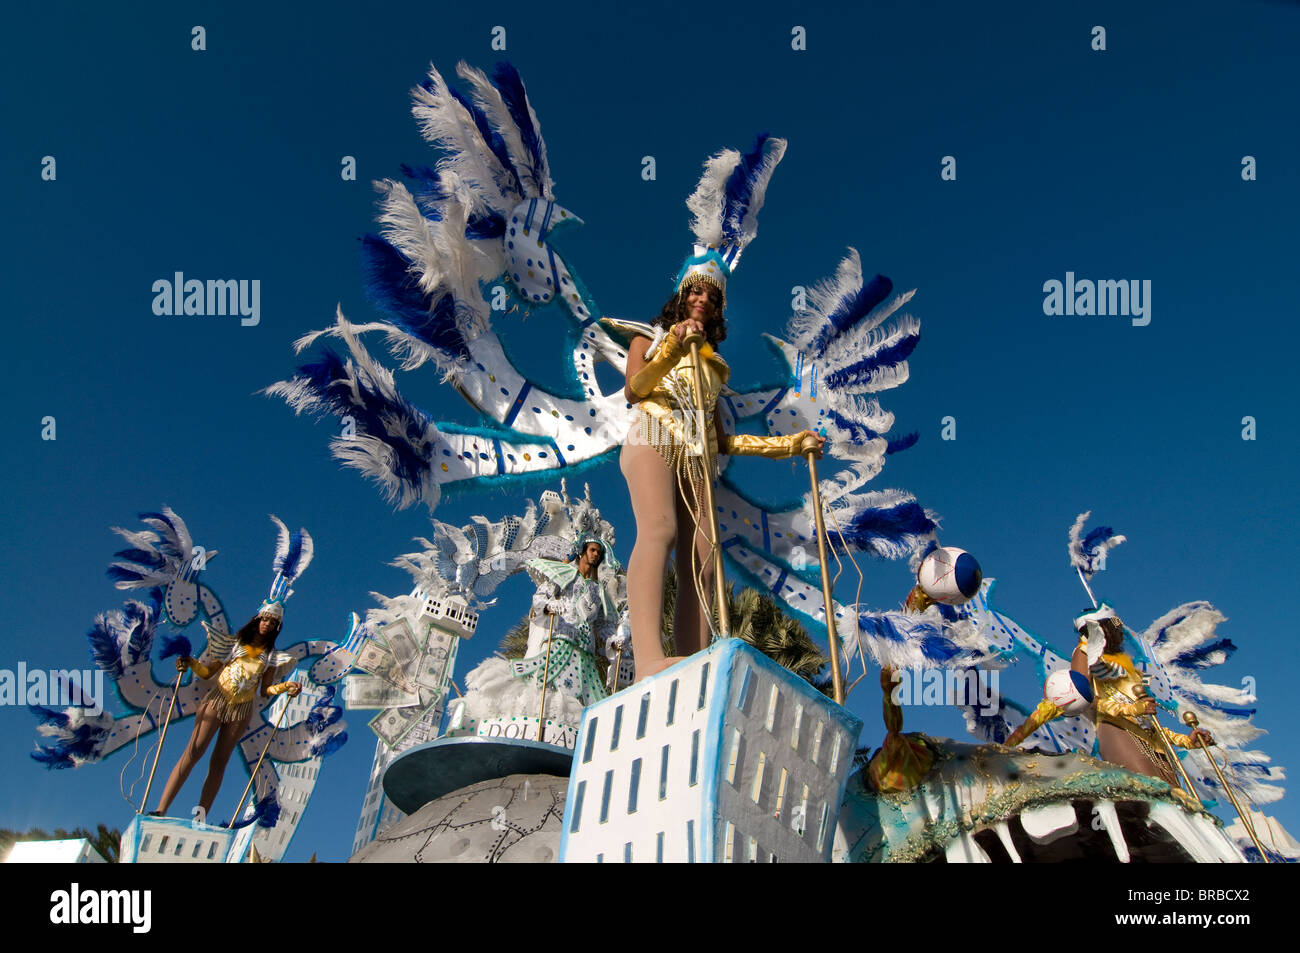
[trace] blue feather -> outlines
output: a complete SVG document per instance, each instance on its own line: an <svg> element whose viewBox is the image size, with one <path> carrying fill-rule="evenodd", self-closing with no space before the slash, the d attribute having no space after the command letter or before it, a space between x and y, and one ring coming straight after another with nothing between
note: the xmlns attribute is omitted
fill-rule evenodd
<svg viewBox="0 0 1300 953"><path fill-rule="evenodd" d="M66 728L71 720L66 712L37 705L28 705L28 710L38 717L39 723L44 726L52 726L60 728Z"/></svg>
<svg viewBox="0 0 1300 953"><path fill-rule="evenodd" d="M915 349L921 337L918 331L905 335L894 343L853 363L826 375L825 382L826 386L836 388L867 383L872 374L880 370L898 365L907 359Z"/></svg>
<svg viewBox="0 0 1300 953"><path fill-rule="evenodd" d="M853 443L863 445L880 437L879 433L859 422L847 417L833 409L827 409L826 416L837 426L847 431Z"/></svg>
<svg viewBox="0 0 1300 953"><path fill-rule="evenodd" d="M159 659L165 659L174 656L189 658L193 656L191 639L184 635L164 635L161 640L162 651Z"/></svg>
<svg viewBox="0 0 1300 953"><path fill-rule="evenodd" d="M1171 660L1171 664L1184 667L1205 669L1220 664L1235 652L1237 648L1230 639L1222 638L1180 654ZM1211 657L1217 653L1221 653L1221 657L1217 658Z"/></svg>
<svg viewBox="0 0 1300 953"><path fill-rule="evenodd" d="M154 569L161 569L166 565L166 559L157 552L133 548L128 548L114 554L114 558L134 563Z"/></svg>
<svg viewBox="0 0 1300 953"><path fill-rule="evenodd" d="M420 185L412 192L424 216L432 221L440 221L444 218L443 205L450 196L440 186L437 171L426 166L414 168L404 164L400 167L406 176ZM506 231L505 217L490 211L482 212L470 212L465 229L465 237L471 240L489 240L502 238Z"/></svg>
<svg viewBox="0 0 1300 953"><path fill-rule="evenodd" d="M754 148L748 153L742 156L726 182L722 226L723 244L736 244L741 236L743 221L754 195L754 191L764 159L764 148L770 137L770 133L762 132L757 138Z"/></svg>
<svg viewBox="0 0 1300 953"><path fill-rule="evenodd" d="M523 144L530 157L529 173L540 189L545 186L546 170L542 155L541 136L533 125L529 112L526 93L519 73L510 63L503 61L496 64L493 71L493 82L500 93L510 116L517 127Z"/></svg>
<svg viewBox="0 0 1300 953"><path fill-rule="evenodd" d="M896 439L891 438L887 438L886 456L908 449L917 443L919 438L919 432L914 431L908 434L903 435Z"/></svg>
<svg viewBox="0 0 1300 953"><path fill-rule="evenodd" d="M881 541L902 545L908 537L922 536L933 531L937 526L926 514L924 508L914 500L909 500L892 507L865 509L855 515L842 531L845 541L858 548L875 555L887 556L887 547L880 547ZM830 538L833 545L840 545L839 534Z"/></svg>
<svg viewBox="0 0 1300 953"><path fill-rule="evenodd" d="M66 728L70 721L67 716L40 706L28 706L40 718L42 724L54 725L62 729L65 737L53 744L38 747L31 755L34 759L50 768L75 767L74 756L86 760L92 758L108 734L108 730L88 723L70 731Z"/></svg>
<svg viewBox="0 0 1300 953"><path fill-rule="evenodd" d="M127 664L134 664L148 657L155 636L159 607L157 603L151 606L134 600L126 603L123 611L124 621L129 633L125 648Z"/></svg>
<svg viewBox="0 0 1300 953"><path fill-rule="evenodd" d="M332 754L338 750L346 743L348 736L346 730L327 736L322 743L312 742L311 751L313 755L322 759Z"/></svg>
<svg viewBox="0 0 1300 953"><path fill-rule="evenodd" d="M53 747L39 747L30 753L33 760L44 765L48 769L64 769L73 768L77 765L68 754Z"/></svg>
<svg viewBox="0 0 1300 953"><path fill-rule="evenodd" d="M1082 542L1082 547L1085 553L1091 555L1095 555L1098 544L1105 541L1115 534L1110 526L1103 526L1094 529L1087 533Z"/></svg>
<svg viewBox="0 0 1300 953"><path fill-rule="evenodd" d="M918 640L916 635L908 637L899 631L887 614L863 613L859 617L862 632L876 635L878 638L904 644L910 642L916 643L925 658L934 662L944 662L952 659L958 654L959 650L955 643L943 635L940 627L927 623L918 623L916 627L923 633Z"/></svg>
<svg viewBox="0 0 1300 953"><path fill-rule="evenodd" d="M855 293L842 299L827 317L827 321L808 347L815 358L821 357L830 343L841 334L852 328L889 296L893 289L893 284L887 277L878 274Z"/></svg>
<svg viewBox="0 0 1300 953"><path fill-rule="evenodd" d="M472 240L499 240L503 238L506 232L506 221L504 217L496 214L472 214L468 217L465 232L465 238Z"/></svg>
<svg viewBox="0 0 1300 953"><path fill-rule="evenodd" d="M965 710L974 723L971 732L975 737L1000 744L1005 743L1007 737L1012 733L1004 712L1009 710L1000 695L995 695L997 709L992 715L984 714L985 709L981 706L975 705L967 706Z"/></svg>
<svg viewBox="0 0 1300 953"><path fill-rule="evenodd" d="M278 822L281 812L281 807L275 794L270 794L260 802L257 814L258 818L257 822L260 827L267 828L274 828Z"/></svg>
<svg viewBox="0 0 1300 953"><path fill-rule="evenodd" d="M503 168L512 176L517 194L522 195L524 191L518 173L510 159L509 152L501 135L492 128L485 113L467 97L456 90L449 87L450 95L469 112L484 142Z"/></svg>
<svg viewBox="0 0 1300 953"><path fill-rule="evenodd" d="M342 357L326 346L318 361L300 366L294 382L305 387L337 417L353 416L358 432L382 441L392 453L390 464L393 474L407 486L420 487L430 466L428 459L416 450L413 442L423 440L424 429L433 421L423 411L399 397L394 401L376 390L364 378L358 381L358 393L362 402L354 404L346 365ZM405 434L395 436L388 431L393 423L405 424Z"/></svg>
<svg viewBox="0 0 1300 953"><path fill-rule="evenodd" d="M280 813L280 807L274 794L269 794L258 802L250 814L232 823L227 822L221 826L234 830L240 829L255 823L264 828L274 827L278 820Z"/></svg>
<svg viewBox="0 0 1300 953"><path fill-rule="evenodd" d="M437 171L427 166L413 167L403 163L400 168L404 176L416 183L417 187L411 190L423 214L432 221L439 221L443 220L442 205L449 198L449 194L442 189Z"/></svg>
<svg viewBox="0 0 1300 953"><path fill-rule="evenodd" d="M165 556L189 560L191 553L181 553L173 543L173 539L178 539L182 537L177 525L176 519L163 513L150 511L139 514L139 519L143 521L151 519L163 522L170 528L172 534L164 534L160 542L156 544Z"/></svg>
<svg viewBox="0 0 1300 953"><path fill-rule="evenodd" d="M114 565L109 567L106 571L107 576L115 582L126 582L131 583L138 582L145 578L146 574L141 572Z"/></svg>
<svg viewBox="0 0 1300 953"><path fill-rule="evenodd" d="M114 631L111 617L105 614L97 620L95 626L86 634L90 644L91 655L95 665L115 680L121 677L123 670L121 658L121 649Z"/></svg>
<svg viewBox="0 0 1300 953"><path fill-rule="evenodd" d="M332 704L334 696L334 686L328 686L321 698L312 707L306 719L307 730L313 734L318 734L341 718L343 713L342 708Z"/></svg>
<svg viewBox="0 0 1300 953"><path fill-rule="evenodd" d="M284 555L273 560L273 567L274 571L284 576L287 581L292 582L298 574L298 565L302 555L303 541L303 531L295 531L290 533L288 546Z"/></svg>
<svg viewBox="0 0 1300 953"><path fill-rule="evenodd" d="M363 239L365 290L368 300L389 315L393 323L406 333L437 349L449 358L457 361L469 359L469 350L456 321L456 301L450 294L444 294L429 309L426 296L410 273L411 262L388 242L376 236L368 235Z"/></svg>

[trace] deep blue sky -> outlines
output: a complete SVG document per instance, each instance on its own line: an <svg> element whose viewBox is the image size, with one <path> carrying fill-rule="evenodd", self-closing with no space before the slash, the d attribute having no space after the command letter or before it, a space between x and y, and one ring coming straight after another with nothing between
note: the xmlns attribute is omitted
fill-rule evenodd
<svg viewBox="0 0 1300 953"><path fill-rule="evenodd" d="M430 529L423 511L394 512L369 485L328 458L329 424L314 424L254 392L293 373L292 339L330 323L337 304L355 321L372 316L361 292L357 238L373 229L373 180L434 159L410 117L408 92L433 61L449 78L460 58L485 69L504 55L521 70L547 140L558 200L587 220L561 246L606 313L648 319L663 301L690 242L684 202L707 155L769 130L791 143L728 298L733 383L770 377L775 368L756 334L781 331L792 288L832 273L846 246L915 297L909 307L924 323L909 382L881 399L921 441L891 461L873 486L906 488L943 517L941 541L971 550L998 581L998 606L1062 648L1085 597L1065 559L1065 531L1083 508L1129 537L1095 585L1136 629L1184 601L1208 599L1230 619L1221 628L1241 649L1210 681L1256 678L1262 748L1284 767L1300 763L1290 700L1299 671L1288 622L1298 434L1293 401L1299 190L1295 50L1300 47L1300 7L1279 3L1014 3L995 7L892 2L838 10L804 4L762 4L703 20L699 3L636 10L498 3L483 15L441 5L324 4L296 14L265 5L154 4L125 19L116 8L28 7L10 14L0 62L4 128L0 184L7 317L0 668L87 665L85 634L95 613L121 605L103 571L117 544L108 530L166 502L186 518L198 542L222 552L205 577L240 621L253 612L270 582L271 512L314 533L318 554L289 606L285 639L342 635L348 612L369 607L368 591L405 592L409 578L386 564ZM35 720L16 708L0 710L0 827L126 825L132 809L116 792L125 754L75 772L48 773L29 759ZM355 714L347 747L328 761L288 859L347 857L373 748L364 713ZM262 321L153 315L151 284L180 270L189 277L260 279ZM1152 281L1152 320L1044 315L1042 283L1066 275ZM559 380L552 331L512 316L499 323L507 342L543 380ZM461 656L458 682L526 609L527 586L516 579ZM612 465L589 477L626 561L634 534L624 482ZM465 404L428 369L399 380L438 419L475 423ZM911 584L904 564L872 563L865 593L874 606L894 607ZM495 493L450 503L436 514L450 523L522 510L522 498ZM884 736L873 677L849 701L866 720L863 744ZM743 460L775 490L806 487L801 467ZM958 715L909 709L907 727L962 737ZM1039 687L1009 678L1003 688L1032 704ZM1300 822L1289 798L1273 809L1293 832ZM340 180L341 156L357 157L358 181ZM236 797L243 780L233 770L216 808ZM940 181L942 156L956 156L958 180ZM1242 156L1257 157L1258 181L1241 181ZM489 49L494 25L507 28L507 53ZM807 27L808 50L790 50L792 26ZM189 49L194 24L207 27L207 51ZM1095 24L1107 27L1107 51L1089 49ZM44 155L57 158L57 181L40 180ZM57 441L39 439L44 416L57 418ZM657 158L657 181L640 179L644 155ZM956 417L957 440L940 440L940 420ZM1245 415L1257 419L1257 440L1240 439ZM166 746L174 760L189 725Z"/></svg>

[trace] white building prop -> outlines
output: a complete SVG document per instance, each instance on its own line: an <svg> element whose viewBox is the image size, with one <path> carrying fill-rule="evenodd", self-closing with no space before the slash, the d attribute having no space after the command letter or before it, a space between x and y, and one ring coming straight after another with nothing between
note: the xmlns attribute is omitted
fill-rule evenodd
<svg viewBox="0 0 1300 953"><path fill-rule="evenodd" d="M418 586L410 595L421 606L415 630L424 641L418 645L421 652L409 674L412 679L419 678L425 684L437 684L432 690L433 701L410 728L391 746L381 737L377 739L367 789L352 848L353 854L374 840L376 836L407 816L384 795L383 778L388 765L400 754L437 737L442 720L460 642L473 636L480 616L457 594L430 595Z"/></svg>
<svg viewBox="0 0 1300 953"><path fill-rule="evenodd" d="M73 838L36 841L21 841L14 843L4 862L9 863L87 863L98 864L107 862L87 838Z"/></svg>
<svg viewBox="0 0 1300 953"><path fill-rule="evenodd" d="M119 858L120 863L167 863L171 864L218 863L241 863L247 858L257 826L253 823L235 830L179 818L136 815L122 834Z"/></svg>
<svg viewBox="0 0 1300 953"><path fill-rule="evenodd" d="M726 640L585 710L567 796L560 855L561 862L829 862L840 805L862 721L739 639Z"/></svg>

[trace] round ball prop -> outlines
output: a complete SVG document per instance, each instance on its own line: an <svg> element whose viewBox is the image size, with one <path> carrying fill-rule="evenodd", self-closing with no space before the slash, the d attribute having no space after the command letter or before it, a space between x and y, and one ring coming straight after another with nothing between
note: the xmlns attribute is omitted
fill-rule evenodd
<svg viewBox="0 0 1300 953"><path fill-rule="evenodd" d="M1087 678L1067 668L1052 672L1047 678L1044 685L1044 697L1059 707L1068 715L1078 715L1087 711L1092 704L1093 694Z"/></svg>
<svg viewBox="0 0 1300 953"><path fill-rule="evenodd" d="M970 600L979 590L982 580L982 572L976 559L965 551L954 547L941 547L929 554L921 564L918 574L918 581L923 590L933 601L948 605L960 605Z"/></svg>

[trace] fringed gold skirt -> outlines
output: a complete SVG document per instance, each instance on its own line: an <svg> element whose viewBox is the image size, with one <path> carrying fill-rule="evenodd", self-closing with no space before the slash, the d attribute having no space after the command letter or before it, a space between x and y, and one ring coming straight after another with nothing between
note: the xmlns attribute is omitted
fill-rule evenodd
<svg viewBox="0 0 1300 953"><path fill-rule="evenodd" d="M244 721L250 718L255 706L256 698L254 697L243 700L238 700L227 695L220 685L215 685L204 698L200 708L207 707L211 709L222 723L236 723Z"/></svg>

